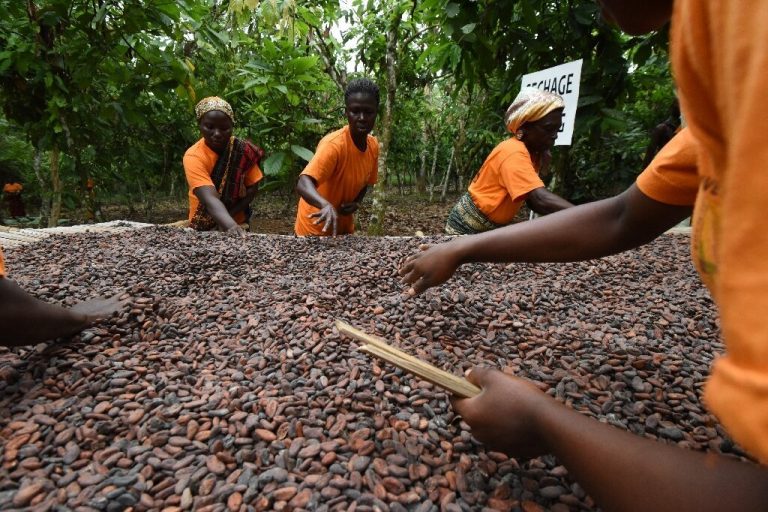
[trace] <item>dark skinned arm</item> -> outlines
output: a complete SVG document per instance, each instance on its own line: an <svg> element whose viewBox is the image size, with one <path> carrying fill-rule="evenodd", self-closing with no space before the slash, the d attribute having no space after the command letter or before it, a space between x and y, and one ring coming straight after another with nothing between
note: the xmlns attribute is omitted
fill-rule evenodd
<svg viewBox="0 0 768 512"><path fill-rule="evenodd" d="M208 212L222 231L241 236L245 236L245 232L232 217L223 203L220 199L219 195L213 186L208 185L195 188L193 192L198 199L206 208Z"/></svg>
<svg viewBox="0 0 768 512"><path fill-rule="evenodd" d="M324 198L318 193L315 180L307 175L301 175L297 183L295 190L301 197L311 205L320 210L320 211L309 215L310 217L318 219L313 223L318 224L323 223L323 233L332 227L332 235L336 237L337 231L338 213L331 203Z"/></svg>
<svg viewBox="0 0 768 512"><path fill-rule="evenodd" d="M526 204L535 212L542 215L546 215L575 206L573 204L548 190L543 186L532 191L527 195Z"/></svg>
<svg viewBox="0 0 768 512"><path fill-rule="evenodd" d="M14 282L7 278L0 278L0 302L3 306L0 310L0 346L19 346L39 343L61 337L73 335L96 321L106 318L123 308L128 300L119 300L119 294L108 298L99 298L81 302L69 308L47 303L37 299L25 291Z"/></svg>
<svg viewBox="0 0 768 512"><path fill-rule="evenodd" d="M503 451L512 456L530 457L547 453L554 454L603 509L610 511L704 512L729 510L763 511L768 503L768 470L754 464L714 454L699 453L639 437L617 428L596 421L568 408L540 391L528 381L485 368L475 368L468 378L484 390L475 398L453 401L454 408L472 428L473 435L491 448Z"/></svg>
<svg viewBox="0 0 768 512"><path fill-rule="evenodd" d="M617 197L577 206L540 218L476 235L459 237L447 243L421 247L422 252L408 258L399 271L404 283L412 284L411 293L418 293L447 281L461 264L472 262L558 262L587 260L617 253L649 242L691 214L691 207L666 205L649 198L634 185Z"/></svg>
<svg viewBox="0 0 768 512"><path fill-rule="evenodd" d="M352 202L344 203L340 204L339 213L343 215L349 215L354 213L359 207L359 205L363 200L370 186L366 185Z"/></svg>

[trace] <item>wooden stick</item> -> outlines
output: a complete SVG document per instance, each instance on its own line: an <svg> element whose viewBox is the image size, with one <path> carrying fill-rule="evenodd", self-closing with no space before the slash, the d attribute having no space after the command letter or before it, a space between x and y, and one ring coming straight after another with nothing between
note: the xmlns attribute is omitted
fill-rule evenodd
<svg viewBox="0 0 768 512"><path fill-rule="evenodd" d="M462 398L470 398L479 394L482 390L468 381L418 359L388 344L380 338L369 335L337 319L335 324L339 332L364 343L359 349L363 352L368 353L434 384Z"/></svg>

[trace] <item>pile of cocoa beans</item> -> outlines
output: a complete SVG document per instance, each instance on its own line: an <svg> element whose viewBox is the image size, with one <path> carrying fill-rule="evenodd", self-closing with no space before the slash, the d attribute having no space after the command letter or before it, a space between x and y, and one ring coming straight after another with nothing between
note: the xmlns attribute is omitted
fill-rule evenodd
<svg viewBox="0 0 768 512"><path fill-rule="evenodd" d="M43 510L233 510L356 510L360 511L589 510L598 507L553 455L518 461L474 441L470 428L452 411L446 392L357 351L355 343L337 333L332 323L339 318L457 375L476 365L493 366L530 379L571 408L635 434L694 449L743 455L701 403L701 392L714 356L723 351L714 305L690 263L688 236L668 235L643 248L600 260L569 264L476 264L463 266L449 282L418 297L409 297L397 274L398 266L425 239L348 237L318 239L249 235L246 239L166 228L149 228L126 233L60 236L6 251L7 271L24 289L46 301L64 304L127 290L133 298L124 312L71 338L32 347L0 349L0 508Z"/></svg>

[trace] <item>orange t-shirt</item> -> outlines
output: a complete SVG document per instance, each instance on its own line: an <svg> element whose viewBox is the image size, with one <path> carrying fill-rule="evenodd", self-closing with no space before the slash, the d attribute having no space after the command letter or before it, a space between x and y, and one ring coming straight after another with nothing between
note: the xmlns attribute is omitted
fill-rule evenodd
<svg viewBox="0 0 768 512"><path fill-rule="evenodd" d="M188 220L192 219L200 201L194 194L194 189L203 186L214 186L211 175L219 156L215 151L208 147L203 137L185 152L183 159L183 164L189 189L188 195L189 203ZM255 164L246 174L245 185L250 186L259 182L263 177L262 170ZM239 224L246 222L245 212L239 212L232 218Z"/></svg>
<svg viewBox="0 0 768 512"><path fill-rule="evenodd" d="M768 136L764 127L768 114L768 103L765 99L765 85L768 80L768 2L764 0L675 0L671 31L671 55L683 113L698 145L700 185L693 220L692 252L693 260L718 306L726 353L714 362L704 396L705 401L735 440L764 463L768 463L768 326L764 320L768 309L768 236L766 206L768 194Z"/></svg>
<svg viewBox="0 0 768 512"><path fill-rule="evenodd" d="M545 186L534 167L529 153L523 142L514 138L510 138L502 142L494 148L481 167L476 177L471 183L468 190L473 202L489 219L497 224L503 225L511 222L521 207L527 196L533 190Z"/></svg>
<svg viewBox="0 0 768 512"><path fill-rule="evenodd" d="M2 250L0 247L0 277L5 277L6 273L5 266L4 255Z"/></svg>
<svg viewBox="0 0 768 512"><path fill-rule="evenodd" d="M649 165L638 177L636 183L639 189L648 197L665 204L680 206L692 206L695 202L699 186L699 179L697 169L697 160L696 141L686 127L676 135L662 148Z"/></svg>
<svg viewBox="0 0 768 512"><path fill-rule="evenodd" d="M364 187L377 183L378 167L379 145L375 137L368 135L366 152L360 151L353 142L348 125L341 129L331 133L322 138L312 159L301 174L309 176L315 180L318 193L338 210L341 204L354 201ZM322 233L322 224L314 225L316 219L307 217L319 210L300 197L295 225L295 231L298 236L317 235L330 235L330 231ZM347 234L355 232L353 215L338 215L337 234Z"/></svg>

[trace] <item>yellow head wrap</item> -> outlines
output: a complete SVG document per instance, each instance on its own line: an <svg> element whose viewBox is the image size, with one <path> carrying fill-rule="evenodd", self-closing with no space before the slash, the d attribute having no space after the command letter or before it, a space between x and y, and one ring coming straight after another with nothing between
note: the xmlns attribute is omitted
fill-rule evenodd
<svg viewBox="0 0 768 512"><path fill-rule="evenodd" d="M207 97L203 99L196 105L195 110L196 118L198 121L207 113L214 110L218 110L228 115L234 124L235 118L231 105L220 97L214 96L211 97Z"/></svg>
<svg viewBox="0 0 768 512"><path fill-rule="evenodd" d="M507 110L504 119L506 127L510 132L515 133L524 123L539 120L554 110L564 107L564 102L561 96L547 91L531 87L527 87L522 89L518 95Z"/></svg>

